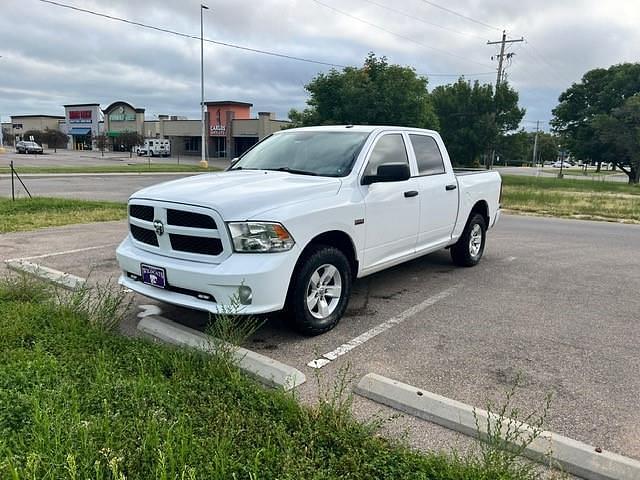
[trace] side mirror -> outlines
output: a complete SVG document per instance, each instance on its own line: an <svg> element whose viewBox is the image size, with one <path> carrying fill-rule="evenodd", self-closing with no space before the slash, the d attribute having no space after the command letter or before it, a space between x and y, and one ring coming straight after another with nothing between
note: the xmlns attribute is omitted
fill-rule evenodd
<svg viewBox="0 0 640 480"><path fill-rule="evenodd" d="M392 182L405 181L410 178L410 170L408 164L404 163L386 163L378 166L376 173L376 175L367 175L362 178L362 185L369 185L373 183L384 182Z"/></svg>

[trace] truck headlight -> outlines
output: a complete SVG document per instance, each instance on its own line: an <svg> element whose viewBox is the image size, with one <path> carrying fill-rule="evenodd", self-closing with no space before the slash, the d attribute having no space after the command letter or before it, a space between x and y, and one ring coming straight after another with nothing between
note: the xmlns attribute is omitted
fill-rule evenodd
<svg viewBox="0 0 640 480"><path fill-rule="evenodd" d="M271 253L287 251L293 247L295 242L287 230L280 223L264 222L230 222L228 225L231 235L235 252L248 253Z"/></svg>

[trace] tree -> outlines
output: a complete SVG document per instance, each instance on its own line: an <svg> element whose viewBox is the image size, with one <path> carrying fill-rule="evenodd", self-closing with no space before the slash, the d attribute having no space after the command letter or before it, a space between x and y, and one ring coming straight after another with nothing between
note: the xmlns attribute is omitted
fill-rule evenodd
<svg viewBox="0 0 640 480"><path fill-rule="evenodd" d="M134 146L140 145L144 143L144 138L139 133L132 131L123 131L117 136L116 141L123 145L125 149L129 151L130 158L132 155L132 150Z"/></svg>
<svg viewBox="0 0 640 480"><path fill-rule="evenodd" d="M531 139L530 134L522 130L517 132L499 137L496 146L496 155L500 157L500 163L505 165L507 161L515 162L521 164L527 163L531 161L530 148Z"/></svg>
<svg viewBox="0 0 640 480"><path fill-rule="evenodd" d="M104 152L108 145L108 137L103 133L96 135L93 136L93 141L95 142L96 146L100 151L101 152L101 156L104 156Z"/></svg>
<svg viewBox="0 0 640 480"><path fill-rule="evenodd" d="M594 162L600 165L603 161L612 162L618 167L622 166L623 159L617 157L617 153L610 142L605 141L601 135L595 131L597 127L593 122L599 115L610 115L614 109L621 107L626 99L640 93L640 63L628 63L612 66L607 69L600 68L588 71L582 78L580 82L574 84L560 95L558 105L554 108L552 124L555 130L563 135L567 148L576 156L581 159ZM632 179L631 172L627 167L630 182Z"/></svg>
<svg viewBox="0 0 640 480"><path fill-rule="evenodd" d="M43 143L44 137L44 132L43 132L39 130L26 130L22 135L22 139L25 141L30 141L32 136L34 141L40 145L44 144Z"/></svg>
<svg viewBox="0 0 640 480"><path fill-rule="evenodd" d="M499 138L507 132L516 129L526 111L518 107L518 94L505 82L501 83L495 97L492 85L476 82L472 83L461 78L455 83L434 88L431 96L440 124L440 132L444 139L454 163L460 165L477 165L481 154L487 153L490 148L498 145Z"/></svg>
<svg viewBox="0 0 640 480"><path fill-rule="evenodd" d="M418 76L413 68L388 64L386 57L378 58L371 52L366 59L362 68L347 67L340 71L333 69L328 73L318 74L305 88L309 93L308 107L302 111L290 110L289 117L293 126L299 126L329 124L370 124L411 126L425 128L437 128L438 124L427 89L428 80Z"/></svg>
<svg viewBox="0 0 640 480"><path fill-rule="evenodd" d="M60 148L66 145L70 137L59 130L46 128L44 132L42 137L43 141L47 144L49 148L54 148L55 153L59 147Z"/></svg>
<svg viewBox="0 0 640 480"><path fill-rule="evenodd" d="M2 129L3 137L3 141L5 145L14 145L15 135L11 133L8 129L4 128Z"/></svg>
<svg viewBox="0 0 640 480"><path fill-rule="evenodd" d="M640 180L640 93L626 99L622 106L613 109L609 115L602 114L595 117L591 123L591 127L606 151L613 155L614 163L628 176L630 184L638 184Z"/></svg>
<svg viewBox="0 0 640 480"><path fill-rule="evenodd" d="M555 134L540 132L538 135L537 157L541 163L557 161L559 152L559 139ZM531 151L530 158L533 156Z"/></svg>

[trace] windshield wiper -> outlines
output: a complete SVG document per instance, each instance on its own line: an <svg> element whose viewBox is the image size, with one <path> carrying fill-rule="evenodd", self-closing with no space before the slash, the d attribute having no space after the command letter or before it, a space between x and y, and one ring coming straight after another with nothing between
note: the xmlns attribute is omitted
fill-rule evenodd
<svg viewBox="0 0 640 480"><path fill-rule="evenodd" d="M242 170L263 170L261 169L254 168L250 168L239 166L235 167L232 167L228 169L229 171Z"/></svg>
<svg viewBox="0 0 640 480"><path fill-rule="evenodd" d="M290 167L278 167L280 168L270 169L265 169L263 170L280 171L294 174L307 175L314 176L318 176L318 174L314 172L288 168Z"/></svg>

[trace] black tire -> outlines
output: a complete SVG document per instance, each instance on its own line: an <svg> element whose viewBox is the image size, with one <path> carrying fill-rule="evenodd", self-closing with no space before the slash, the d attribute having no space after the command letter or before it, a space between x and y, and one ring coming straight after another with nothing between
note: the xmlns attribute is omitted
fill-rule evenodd
<svg viewBox="0 0 640 480"><path fill-rule="evenodd" d="M482 257L484 251L486 240L486 233L487 227L485 219L482 215L476 213L471 215L460 238L450 249L451 256L454 264L463 267L471 267L476 265ZM479 250L476 252L472 243L472 236L476 237L479 228L481 235Z"/></svg>
<svg viewBox="0 0 640 480"><path fill-rule="evenodd" d="M347 307L351 291L352 277L352 271L348 260L344 253L337 248L325 245L317 245L310 248L305 252L293 274L289 292L286 310L287 317L293 328L304 335L313 336L327 332L338 324ZM319 309L319 305L322 300L330 309L333 298L327 290L317 301L318 312L314 312L310 309L307 300L311 293L319 290L314 290L311 281L314 274L324 266L334 266L340 277L340 296L335 305L328 315L323 318L317 316L322 314ZM334 277L324 288L329 289L337 283ZM323 274L325 270L320 270ZM326 298L329 298L328 304Z"/></svg>

